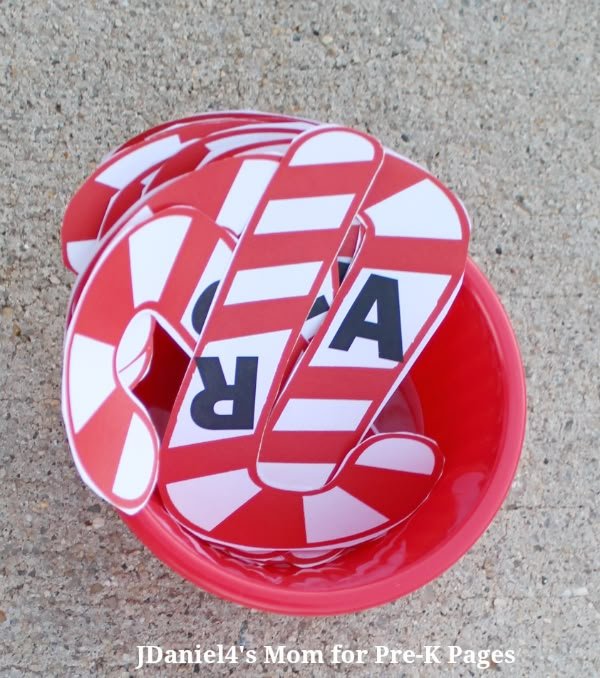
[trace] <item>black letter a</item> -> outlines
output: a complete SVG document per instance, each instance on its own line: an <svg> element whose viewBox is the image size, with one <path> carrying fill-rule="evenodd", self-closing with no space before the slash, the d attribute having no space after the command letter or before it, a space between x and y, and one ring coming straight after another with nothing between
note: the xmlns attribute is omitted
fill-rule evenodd
<svg viewBox="0 0 600 678"><path fill-rule="evenodd" d="M377 341L379 357L400 362L403 360L398 284L396 280L375 274L371 274L346 315L330 345L331 348L348 351L356 338L361 337ZM377 322L366 321L367 316L376 303Z"/></svg>
<svg viewBox="0 0 600 678"><path fill-rule="evenodd" d="M258 361L258 357L236 357L235 383L230 385L226 383L219 357L199 357L195 359L205 389L195 396L191 404L191 417L196 424L204 429L219 430L236 430L245 429L252 430L254 423L254 414ZM214 409L216 402L227 401L232 402L232 414L217 414Z"/></svg>

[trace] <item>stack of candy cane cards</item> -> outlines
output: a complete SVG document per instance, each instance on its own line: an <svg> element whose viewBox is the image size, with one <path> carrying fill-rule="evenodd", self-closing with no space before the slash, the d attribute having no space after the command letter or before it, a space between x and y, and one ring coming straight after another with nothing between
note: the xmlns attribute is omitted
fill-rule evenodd
<svg viewBox="0 0 600 678"><path fill-rule="evenodd" d="M98 495L127 515L142 511L153 494L188 535L258 561L275 557L308 566L394 529L417 512L444 471L444 449L418 429L401 388L421 352L444 319L462 284L471 225L460 201L428 172L383 146L373 136L348 128L280 115L251 112L208 113L162 125L137 136L107 156L74 195L66 210L62 230L63 261L77 276L68 311L63 374L63 416L74 461L84 482Z"/></svg>

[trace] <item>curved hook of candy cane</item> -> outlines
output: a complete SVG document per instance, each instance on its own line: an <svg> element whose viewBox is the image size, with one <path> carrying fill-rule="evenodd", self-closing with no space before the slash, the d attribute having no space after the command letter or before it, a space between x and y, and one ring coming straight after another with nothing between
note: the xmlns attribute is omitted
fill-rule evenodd
<svg viewBox="0 0 600 678"><path fill-rule="evenodd" d="M106 244L81 293L66 334L63 385L63 416L75 463L84 481L100 496L127 513L136 513L148 501L157 479L160 441L151 416L132 390L145 374L151 361L153 328L157 322L191 359L198 334L193 315L198 297L220 278L229 265L233 243L214 223L194 209L181 207L164 210L151 219L124 230Z"/></svg>
<svg viewBox="0 0 600 678"><path fill-rule="evenodd" d="M427 498L442 474L444 459L435 441L423 435L405 432L374 434L352 450L341 464L332 480L323 489L303 495L307 540L311 543L318 541L326 543L331 546L348 546L379 536L408 519Z"/></svg>
<svg viewBox="0 0 600 678"><path fill-rule="evenodd" d="M364 441L350 452L335 476L324 488L310 492L303 492L273 488L251 477L247 469L238 469L167 484L163 499L166 508L187 530L208 541L245 551L248 557L262 557L253 550L301 552L304 558L329 550L355 545L380 536L409 518L427 498L441 476L444 460L435 441L419 434L398 432L375 435Z"/></svg>

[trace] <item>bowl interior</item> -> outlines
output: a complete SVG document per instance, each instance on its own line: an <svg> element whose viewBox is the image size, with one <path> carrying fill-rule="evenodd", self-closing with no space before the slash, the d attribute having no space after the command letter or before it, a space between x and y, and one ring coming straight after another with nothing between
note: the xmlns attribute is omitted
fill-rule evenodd
<svg viewBox="0 0 600 678"><path fill-rule="evenodd" d="M456 562L481 535L497 511L510 486L520 454L525 424L525 401L523 372L519 352L508 318L490 284L469 259L462 289L447 317L417 361L402 389L407 400L413 400L417 390L419 411L413 418L424 433L437 441L445 458L444 473L427 500L409 520L377 540L352 548L330 563L303 569L284 564L255 564L235 558L224 550L207 545L188 535L170 518L156 495L142 512L134 517L122 516L132 531L164 562L193 583L220 596L255 608L291 614L330 614L353 611L388 602L419 588Z"/></svg>

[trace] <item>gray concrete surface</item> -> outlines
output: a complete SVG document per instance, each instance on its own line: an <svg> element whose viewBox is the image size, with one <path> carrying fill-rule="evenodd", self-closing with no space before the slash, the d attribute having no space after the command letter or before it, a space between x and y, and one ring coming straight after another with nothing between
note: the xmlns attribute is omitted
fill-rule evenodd
<svg viewBox="0 0 600 678"><path fill-rule="evenodd" d="M594 0L536 2L471 0L339 2L185 1L4 0L0 5L0 329L0 675L87 676L153 675L158 669L135 670L137 644L171 647L285 644L294 648L320 648L338 643L357 649L385 645L416 650L431 645L515 651L516 663L491 667L501 676L579 676L600 674L598 542L599 252L599 4ZM82 485L70 459L58 406L64 312L73 278L61 265L58 236L62 214L70 195L107 150L150 125L201 110L244 107L302 114L365 129L432 171L461 195L475 224L470 252L502 297L521 343L529 390L529 424L522 460L511 494L486 534L456 566L419 592L375 610L332 618L302 619L252 612L194 589L149 554L110 510ZM262 675L433 675L438 672L477 676L474 666L273 666L253 665L202 667L200 673ZM178 670L191 675L193 665Z"/></svg>

